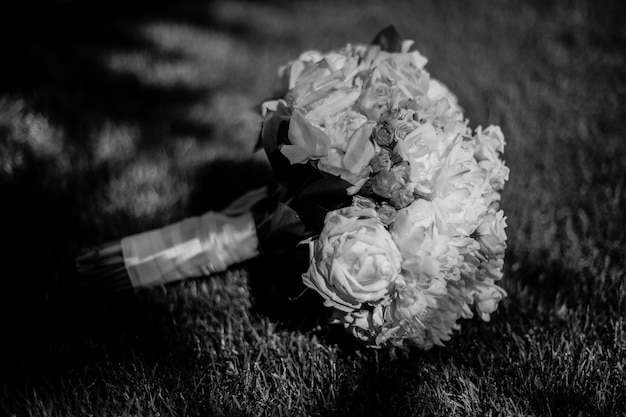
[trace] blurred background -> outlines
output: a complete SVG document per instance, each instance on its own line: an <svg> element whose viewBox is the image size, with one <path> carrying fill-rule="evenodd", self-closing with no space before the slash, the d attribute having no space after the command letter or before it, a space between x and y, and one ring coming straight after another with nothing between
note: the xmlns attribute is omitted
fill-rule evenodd
<svg viewBox="0 0 626 417"><path fill-rule="evenodd" d="M488 346L504 332L503 346L530 349L528 331L574 340L584 334L604 346L605 365L596 365L591 381L624 376L624 367L625 241L623 209L625 181L626 10L620 1L593 2L582 0L524 1L254 1L182 0L132 1L29 0L0 10L0 219L0 332L9 353L2 354L3 381L0 389L6 412L32 414L55 411L132 410L149 414L196 401L196 412L211 410L236 390L238 380L229 373L239 364L252 363L249 332L268 336L274 327L288 329L277 338L279 346L303 346L327 335L333 343L348 343L328 330L317 298L304 296L297 307L291 299L301 291L297 264L279 270L261 262L214 278L113 300L78 292L73 258L80 249L174 222L188 215L223 207L244 191L274 180L263 154L256 147L261 124L259 104L277 94L277 68L309 48L326 51L352 43L369 43L380 29L392 25L430 60L426 70L456 93L472 127L500 124L507 140L505 158L512 174L501 201L508 219L509 244L505 287L510 294L492 328L473 323L453 344L452 351ZM537 401L537 413L567 397L592 404L590 411L606 411L625 398L618 395L619 382L605 400L586 398L598 385ZM233 385L203 401L180 381L189 380L207 389L193 360L211 368L209 381ZM148 409L148 394L127 394L141 405L124 407L123 391L140 380L172 395ZM364 397L334 389L348 399L331 401L335 410L361 403ZM332 413L320 398L303 407L310 414ZM346 358L347 377L333 376L346 385L360 375ZM521 397L548 390L545 381ZM234 326L241 330L242 337L223 338ZM495 369L517 363L510 354ZM387 392L388 402L405 404ZM380 389L366 384L365 394ZM580 341L580 350L596 343ZM94 383L96 394L85 388Z"/></svg>

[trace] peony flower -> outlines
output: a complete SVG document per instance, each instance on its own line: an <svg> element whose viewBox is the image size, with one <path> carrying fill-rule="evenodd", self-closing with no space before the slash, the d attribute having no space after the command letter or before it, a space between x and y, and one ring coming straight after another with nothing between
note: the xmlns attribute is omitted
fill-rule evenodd
<svg viewBox="0 0 626 417"><path fill-rule="evenodd" d="M326 299L325 304L347 312L360 308L366 302L378 302L388 295L393 284L400 271L401 257L399 250L380 221L375 210L351 206L331 212L326 217L324 227L318 239L314 242L309 242L311 256L309 269L303 276L304 284L320 293Z"/></svg>
<svg viewBox="0 0 626 417"><path fill-rule="evenodd" d="M487 180L485 173L478 165L476 161L473 157L473 149L469 143L463 140L462 136L455 136L447 150L442 156L441 164L433 177L433 191L430 195L430 197L444 198L461 190L466 194L466 197L479 197L485 189Z"/></svg>
<svg viewBox="0 0 626 417"><path fill-rule="evenodd" d="M480 168L473 157L473 150L461 137L457 137L454 143L449 149L445 158L431 179L432 192L425 195L435 203L443 220L447 225L447 234L468 236L476 229L480 220L485 214L489 208L490 202L485 197L485 192L489 187L485 171Z"/></svg>
<svg viewBox="0 0 626 417"><path fill-rule="evenodd" d="M411 168L411 182L415 183L417 190L425 194L432 192L433 186L432 182L435 175L443 160L443 155L449 143L449 138L439 135L431 123L425 123L406 136L404 140L398 142L395 149L404 160L408 162Z"/></svg>
<svg viewBox="0 0 626 417"><path fill-rule="evenodd" d="M449 301L445 284L438 280L431 280L430 282L398 284L396 296L384 311L384 324L377 337L376 342L380 344L388 342L401 347L407 342L423 349L429 349L435 345L443 345L443 342L449 340L453 330L457 330L459 326L456 322L461 316L459 306Z"/></svg>
<svg viewBox="0 0 626 417"><path fill-rule="evenodd" d="M385 318L387 322L403 325L419 325L421 321L426 318L428 309L432 309L438 305L435 297L427 292L419 289L413 285L404 285L397 291L397 296L385 312Z"/></svg>
<svg viewBox="0 0 626 417"><path fill-rule="evenodd" d="M422 236L417 234L417 230L423 231L432 228L439 220L434 204L428 200L419 199L408 206L396 212L396 221L390 226L389 230L401 253L404 259L413 257L416 253L423 240Z"/></svg>
<svg viewBox="0 0 626 417"><path fill-rule="evenodd" d="M392 237L398 246L403 257L402 268L405 277L419 283L430 283L433 279L444 280L458 280L465 261L465 254L477 249L474 240L470 238L454 237L445 234L445 225L441 222L434 203L423 200L419 200L406 208L398 211L396 215L396 221L390 228Z"/></svg>

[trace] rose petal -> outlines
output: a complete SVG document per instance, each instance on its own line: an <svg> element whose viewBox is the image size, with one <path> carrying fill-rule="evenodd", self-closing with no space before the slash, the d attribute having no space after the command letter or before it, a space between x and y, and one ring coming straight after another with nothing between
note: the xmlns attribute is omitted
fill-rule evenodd
<svg viewBox="0 0 626 417"><path fill-rule="evenodd" d="M312 124L299 110L295 109L290 120L288 136L293 145L286 145L281 148L281 152L289 159L292 164L301 163L312 158L318 158L326 154L330 143L330 139L326 133L320 128Z"/></svg>

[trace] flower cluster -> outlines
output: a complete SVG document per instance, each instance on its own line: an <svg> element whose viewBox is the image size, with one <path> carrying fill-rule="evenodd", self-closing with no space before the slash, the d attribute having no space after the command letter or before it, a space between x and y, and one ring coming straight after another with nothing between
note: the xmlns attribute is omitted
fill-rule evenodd
<svg viewBox="0 0 626 417"><path fill-rule="evenodd" d="M501 278L506 241L504 213L499 209L500 193L510 173L501 158L505 145L504 136L497 125L472 130L453 94L425 70L427 59L417 51L410 51L411 41L403 41L399 52L384 51L377 45L353 45L325 54L309 51L280 70L288 92L282 99L266 104L266 125L275 120L288 121L288 143L281 144L280 151L292 164L311 164L319 171L339 177L347 183L346 191L352 198L351 205L328 212L318 239L310 239L311 263L302 281L322 295L327 306L336 309L335 317L355 336L372 346L392 345L399 346L415 345L427 349L448 340L462 318L471 318L475 312L487 322L506 292L495 283Z"/></svg>

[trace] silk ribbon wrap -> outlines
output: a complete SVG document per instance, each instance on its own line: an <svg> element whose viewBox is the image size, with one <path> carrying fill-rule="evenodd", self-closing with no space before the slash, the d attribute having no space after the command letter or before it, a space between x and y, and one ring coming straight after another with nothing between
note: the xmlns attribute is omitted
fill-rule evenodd
<svg viewBox="0 0 626 417"><path fill-rule="evenodd" d="M182 279L207 275L226 270L229 266L251 259L259 254L259 241L257 236L255 222L251 213L247 212L238 216L230 216L215 212L209 212L201 216L189 218L163 228L126 237L121 242L125 266L134 288L151 287Z"/></svg>

